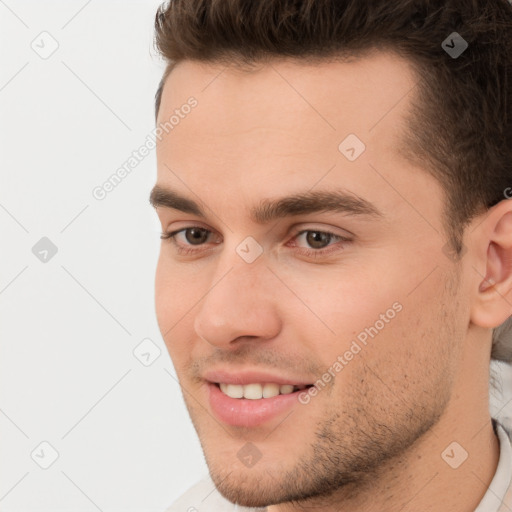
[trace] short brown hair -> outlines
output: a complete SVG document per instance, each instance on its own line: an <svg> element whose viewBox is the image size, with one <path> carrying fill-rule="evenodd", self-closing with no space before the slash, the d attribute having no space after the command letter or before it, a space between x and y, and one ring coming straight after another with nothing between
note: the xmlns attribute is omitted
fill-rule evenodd
<svg viewBox="0 0 512 512"><path fill-rule="evenodd" d="M444 225L455 254L459 258L463 253L462 239L465 227L473 217L505 199L504 191L512 186L512 7L507 0L451 0L440 2L429 0L172 0L161 5L155 17L156 47L168 63L155 98L155 113L158 113L164 82L175 64L186 59L230 65L249 66L280 57L297 59L316 60L348 56L360 57L371 51L384 49L392 51L409 62L417 79L417 94L412 95L411 107L398 151L414 164L419 164L439 181L445 191ZM455 58L446 51L441 44L456 31L468 44L468 48Z"/></svg>

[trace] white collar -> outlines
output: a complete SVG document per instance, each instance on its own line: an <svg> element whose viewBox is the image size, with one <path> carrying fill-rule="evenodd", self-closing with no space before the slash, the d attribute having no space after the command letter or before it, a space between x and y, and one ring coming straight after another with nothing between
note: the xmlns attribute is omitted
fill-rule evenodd
<svg viewBox="0 0 512 512"><path fill-rule="evenodd" d="M512 433L508 433L502 425L498 421L493 418L495 424L500 446L500 454L497 469L487 491L474 512L498 512L508 490L512 484L512 447L511 443Z"/></svg>

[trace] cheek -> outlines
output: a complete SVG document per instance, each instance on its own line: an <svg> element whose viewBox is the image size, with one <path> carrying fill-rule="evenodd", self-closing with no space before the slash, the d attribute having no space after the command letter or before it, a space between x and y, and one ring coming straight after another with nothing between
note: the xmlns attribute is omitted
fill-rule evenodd
<svg viewBox="0 0 512 512"><path fill-rule="evenodd" d="M344 268L336 269L325 268L305 273L288 273L284 278L297 297L282 292L280 304L287 304L286 309L287 319L301 326L302 339L306 340L316 346L318 355L325 355L332 359L348 350L354 340L371 339L369 332L385 332L401 313L400 296L395 283L386 284L381 275L374 276L355 271L352 266L350 271ZM323 357L324 363L330 362Z"/></svg>
<svg viewBox="0 0 512 512"><path fill-rule="evenodd" d="M427 383L445 378L450 374L457 355L457 349L464 327L460 321L460 313L456 298L446 291L446 276L437 270L415 290L414 285L392 291L394 296L403 308L379 333L375 338L369 340L364 352L368 364L378 372L385 382L399 381L403 386L407 385L421 393Z"/></svg>
<svg viewBox="0 0 512 512"><path fill-rule="evenodd" d="M173 310L172 301L174 294L174 290L170 274L163 259L162 253L160 253L159 259L157 265L155 277L155 308L157 321L162 334L171 326L169 317L172 313Z"/></svg>
<svg viewBox="0 0 512 512"><path fill-rule="evenodd" d="M198 273L188 266L184 266L173 261L167 253L164 245L161 250L156 269L155 280L155 305L158 319L162 326L166 325L168 328L189 309L200 299Z"/></svg>
<svg viewBox="0 0 512 512"><path fill-rule="evenodd" d="M198 277L199 273L191 267L187 267L174 263L165 253L163 248L158 261L155 277L155 310L158 325L163 339L173 360L177 358L179 364L180 357L187 355L194 343L193 336L194 330L193 326L194 318L201 303L200 299L208 288Z"/></svg>
<svg viewBox="0 0 512 512"><path fill-rule="evenodd" d="M186 312L191 306L187 297L192 291L189 283L187 285L182 273L179 272L179 267L170 262L162 249L157 265L155 279L155 308L157 320L159 327L165 342L170 338L176 338L176 333L179 329L181 324L186 321Z"/></svg>
<svg viewBox="0 0 512 512"><path fill-rule="evenodd" d="M430 268L407 272L399 265L385 267L374 265L368 270L360 271L351 266L351 271L328 269L305 273L288 272L285 278L287 283L301 301L282 292L280 304L288 303L286 309L282 311L286 318L284 323L292 326L314 356L317 362L329 368L336 362L339 356L346 356L342 367L349 366L354 370L366 362L384 372L401 367L406 372L419 365L432 366L436 358L444 354L446 346L440 346L439 338L449 345L453 339L443 326L448 322L452 323L456 313L453 309L453 298L444 293L446 277L440 272L431 274L423 283L422 278L430 272ZM421 285L416 289L419 281Z"/></svg>

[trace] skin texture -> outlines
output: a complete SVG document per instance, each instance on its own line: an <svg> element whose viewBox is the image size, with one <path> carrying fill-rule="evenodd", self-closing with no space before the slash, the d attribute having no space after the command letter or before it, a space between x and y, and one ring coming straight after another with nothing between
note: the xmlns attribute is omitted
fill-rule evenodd
<svg viewBox="0 0 512 512"><path fill-rule="evenodd" d="M156 275L156 309L158 322L181 384L184 398L216 486L227 499L248 506L269 506L269 512L309 510L392 511L472 511L484 495L496 469L500 448L489 417L488 393L491 329L510 315L512 215L510 201L504 201L471 223L464 238L465 254L458 264L446 255L442 216L444 191L431 175L401 158L396 149L416 80L406 62L389 53L375 53L359 60L311 64L289 60L273 60L250 72L219 64L180 62L166 81L157 125L165 121L193 95L199 104L157 144L158 183L202 204L208 219L158 206L157 211L164 233L198 225L212 232L199 246L183 231L175 240L178 245L198 250L195 255L179 255L172 240L163 240ZM296 403L290 412L255 428L231 427L213 416L202 375L207 369L264 370L314 383L348 349L356 336L377 321L396 302L403 308L307 405ZM250 221L250 209L264 199L275 198L302 191L341 189L370 201L383 215L376 217L324 212L285 218L262 225ZM295 236L304 229L332 232L350 239L323 242L328 255L306 256L299 249L318 251L306 234ZM367 149L352 163L337 148L350 132L363 141ZM248 235L258 241L264 252L250 265L235 250ZM440 455L455 441L469 454L461 466L454 470ZM247 442L255 444L263 457L248 469L236 455Z"/></svg>

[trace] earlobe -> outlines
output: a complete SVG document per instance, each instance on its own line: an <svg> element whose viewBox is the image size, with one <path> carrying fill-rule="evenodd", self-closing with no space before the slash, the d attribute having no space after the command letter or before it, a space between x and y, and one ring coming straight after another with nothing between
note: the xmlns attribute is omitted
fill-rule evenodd
<svg viewBox="0 0 512 512"><path fill-rule="evenodd" d="M499 326L512 314L512 201L506 200L493 207L491 214L487 217L479 233L481 240L477 243L485 243L487 247L485 254L485 261L482 266L485 270L485 274L479 273L480 279L477 293L472 309L472 322L482 327L491 328Z"/></svg>

